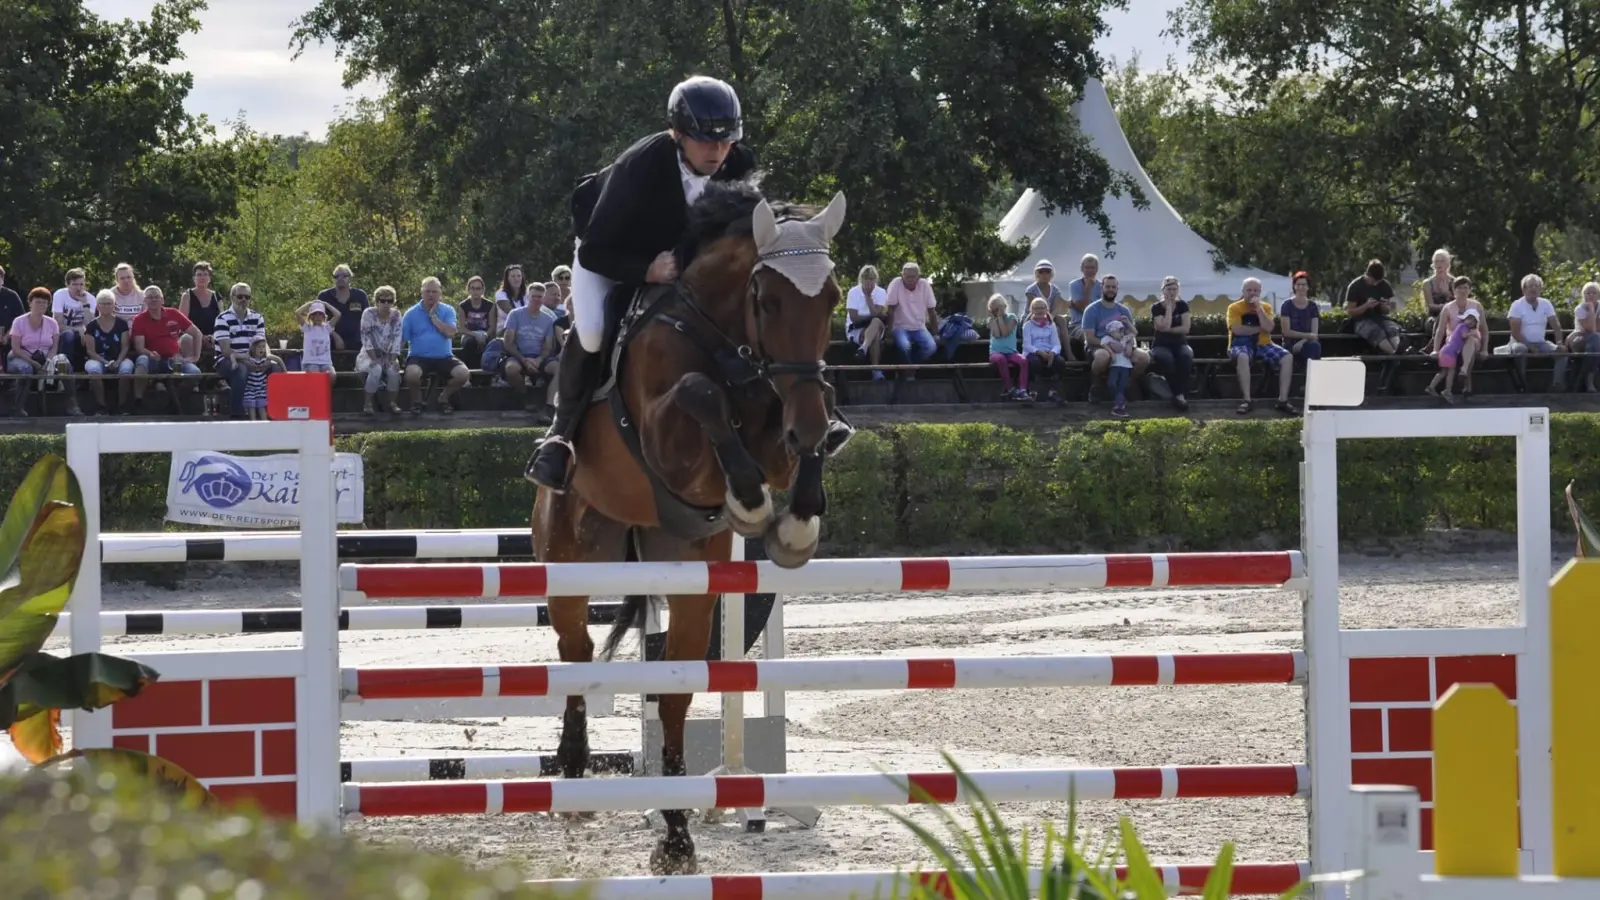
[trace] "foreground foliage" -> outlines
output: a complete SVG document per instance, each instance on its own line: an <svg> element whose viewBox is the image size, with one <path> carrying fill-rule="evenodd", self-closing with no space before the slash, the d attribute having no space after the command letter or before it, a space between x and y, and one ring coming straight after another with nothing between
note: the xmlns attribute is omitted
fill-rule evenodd
<svg viewBox="0 0 1600 900"><path fill-rule="evenodd" d="M452 900L538 900L549 895L521 884L524 875L508 868L479 872L456 858L370 845L349 837L308 833L292 825L244 811L212 812L187 809L137 780L49 776L35 772L24 778L0 780L0 875L7 900L77 900L97 897L140 898L316 900L389 900L396 898L448 898Z"/></svg>

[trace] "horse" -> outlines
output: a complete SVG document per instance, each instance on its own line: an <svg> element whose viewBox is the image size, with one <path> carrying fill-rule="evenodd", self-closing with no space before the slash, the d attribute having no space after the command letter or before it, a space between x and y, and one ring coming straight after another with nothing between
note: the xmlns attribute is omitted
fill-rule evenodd
<svg viewBox="0 0 1600 900"><path fill-rule="evenodd" d="M766 201L752 182L712 182L689 210L690 233L677 251L681 279L670 285L618 289L606 302L629 303L612 343L610 378L590 402L609 404L611 416L592 408L578 429L574 478L565 493L538 489L531 516L535 554L543 562L729 561L733 535L765 538L768 557L781 567L799 567L815 554L827 501L822 481L824 459L840 448L829 429L834 397L822 374L833 312L841 298L828 248L843 222L846 204L841 192L823 210ZM676 662L706 658L718 593L669 596L665 659ZM587 597L551 596L547 600L562 662L592 662L595 648L587 629ZM656 875L693 874L699 870L685 810L662 810L666 829L649 860ZM562 778L583 778L590 757L583 696L567 699L557 756ZM693 694L660 695L664 775L685 775L684 726ZM605 642L602 658L609 661L630 629L641 626L654 597L628 596ZM790 490L789 509L775 512L772 490Z"/></svg>

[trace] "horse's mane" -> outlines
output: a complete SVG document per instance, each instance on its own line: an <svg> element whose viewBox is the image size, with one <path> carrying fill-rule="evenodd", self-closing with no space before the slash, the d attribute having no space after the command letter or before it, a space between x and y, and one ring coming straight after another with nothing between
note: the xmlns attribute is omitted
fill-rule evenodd
<svg viewBox="0 0 1600 900"><path fill-rule="evenodd" d="M710 181L688 211L688 230L679 251L680 268L686 268L689 260L708 243L726 237L751 237L753 211L764 198L759 188L760 174L753 174L745 179L726 181ZM768 201L778 221L809 218L817 214L811 207L782 201Z"/></svg>

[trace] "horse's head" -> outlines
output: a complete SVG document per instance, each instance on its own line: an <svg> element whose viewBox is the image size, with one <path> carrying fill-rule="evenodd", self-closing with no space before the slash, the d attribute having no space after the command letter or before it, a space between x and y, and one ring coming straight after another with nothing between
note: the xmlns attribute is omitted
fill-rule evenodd
<svg viewBox="0 0 1600 900"><path fill-rule="evenodd" d="M753 336L753 351L782 398L784 440L799 455L812 455L820 451L830 421L826 407L823 357L831 338L831 316L841 297L829 252L831 241L843 223L846 209L845 196L838 192L826 208L811 218L779 219L765 199L752 212L752 236L757 250L748 290L746 333Z"/></svg>

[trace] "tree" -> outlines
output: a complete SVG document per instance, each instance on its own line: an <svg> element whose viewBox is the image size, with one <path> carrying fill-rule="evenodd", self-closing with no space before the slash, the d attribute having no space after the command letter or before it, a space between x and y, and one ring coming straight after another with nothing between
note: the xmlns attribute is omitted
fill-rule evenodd
<svg viewBox="0 0 1600 900"><path fill-rule="evenodd" d="M1217 83L1246 117L1274 107L1294 114L1282 123L1306 144L1322 145L1305 159L1335 175L1342 171L1352 201L1392 215L1397 229L1416 241L1419 273L1432 247L1448 246L1475 275L1486 272L1501 287L1540 267L1539 229L1592 226L1600 212L1595 176L1600 173L1600 136L1596 132L1600 84L1600 6L1593 0L1489 2L1485 0L1409 0L1398 4L1369 0L1307 0L1292 4L1253 4L1219 0L1189 0L1173 16L1174 29L1191 40L1193 53L1215 72L1229 73ZM1260 158L1265 167L1257 180L1266 182L1281 171L1272 159Z"/></svg>
<svg viewBox="0 0 1600 900"><path fill-rule="evenodd" d="M189 116L182 107L193 79L163 67L180 57L179 38L199 28L195 15L204 0L159 0L147 21L108 22L87 11L80 0L24 0L7 8L5 27L0 29L0 167L0 249L24 283L58 284L66 267L85 266L109 283L111 267L122 260L133 263L145 280L187 278L187 263L172 252L194 236L212 233L234 212L238 187L258 174L262 148L250 135L238 132L220 140L205 119Z"/></svg>
<svg viewBox="0 0 1600 900"><path fill-rule="evenodd" d="M523 259L534 269L571 259L568 198L578 177L603 165L631 141L665 124L664 101L672 84L694 72L720 73L736 85L744 102L748 140L759 150L769 195L815 202L842 188L851 203L839 258L898 264L898 255L915 255L928 272L990 272L1020 259L1021 250L1001 245L985 212L993 187L1011 179L1034 186L1061 209L1079 209L1109 228L1099 204L1107 191L1126 184L1089 148L1069 112L1078 87L1099 65L1091 43L1104 30L1100 10L1123 0L1079 0L1075 3L960 0L940 4L851 0L660 0L627 4L582 0L542 0L520 4L465 4L448 0L322 0L299 21L298 40L331 40L345 56L347 84L375 75L387 80L415 170L434 196L464 203L468 257L483 265Z"/></svg>

